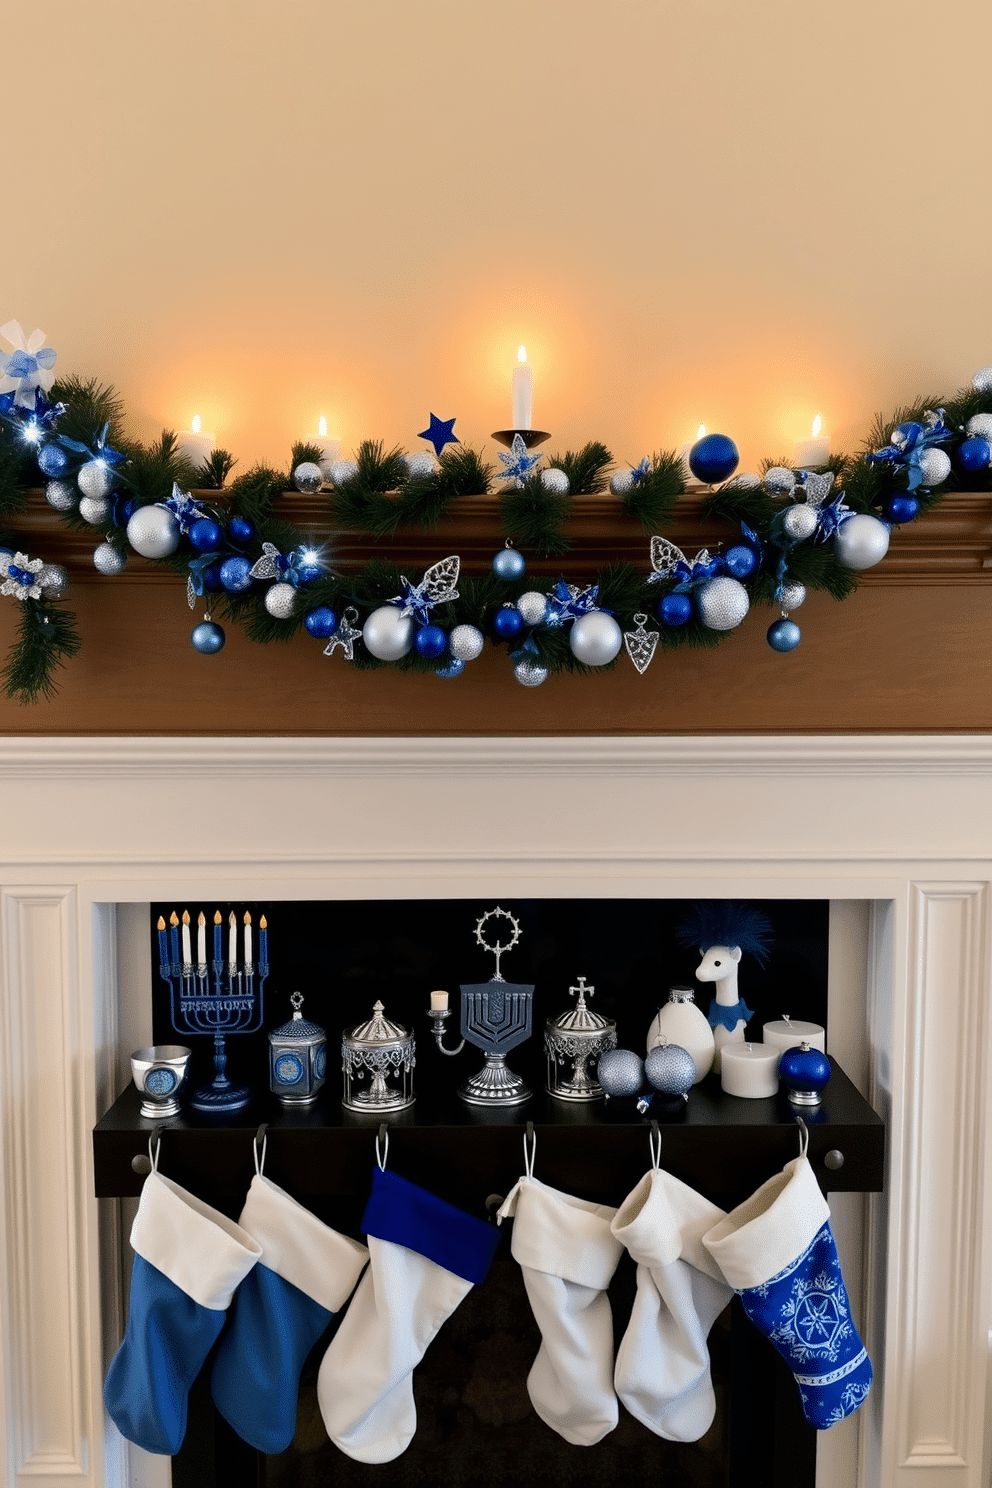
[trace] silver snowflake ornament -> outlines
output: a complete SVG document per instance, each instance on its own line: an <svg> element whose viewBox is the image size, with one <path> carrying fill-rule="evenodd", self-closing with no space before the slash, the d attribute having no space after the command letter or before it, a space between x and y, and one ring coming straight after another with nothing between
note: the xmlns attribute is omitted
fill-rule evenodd
<svg viewBox="0 0 992 1488"><path fill-rule="evenodd" d="M36 576L44 566L43 559L29 560L26 554L17 551L13 556L0 555L0 573L5 581L0 586L0 595L15 597L19 600L36 599L41 597L42 590Z"/></svg>
<svg viewBox="0 0 992 1488"><path fill-rule="evenodd" d="M526 479L527 475L539 462L542 457L540 454L530 456L522 436L518 433L514 436L509 453L497 451L497 455L504 468L497 478L503 480Z"/></svg>
<svg viewBox="0 0 992 1488"><path fill-rule="evenodd" d="M324 649L323 655L332 656L337 646L341 646L346 661L350 662L354 661L354 649L355 643L362 635L361 629L355 627L353 622L358 618L358 611L349 606L344 612L335 632Z"/></svg>
<svg viewBox="0 0 992 1488"><path fill-rule="evenodd" d="M206 513L199 508L193 499L191 493L184 493L176 482L174 481L172 495L159 505L168 510L175 516L183 535L187 534L193 522L204 517Z"/></svg>
<svg viewBox="0 0 992 1488"><path fill-rule="evenodd" d="M637 613L633 618L638 629L624 633L625 647L632 662L639 674L643 674L652 661L658 642L659 634L657 630L647 631L645 627L648 617L645 613Z"/></svg>

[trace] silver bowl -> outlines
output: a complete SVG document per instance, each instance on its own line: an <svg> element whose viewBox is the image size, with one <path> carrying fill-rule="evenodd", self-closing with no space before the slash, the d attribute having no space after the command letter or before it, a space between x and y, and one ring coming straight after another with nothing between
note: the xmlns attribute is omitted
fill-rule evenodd
<svg viewBox="0 0 992 1488"><path fill-rule="evenodd" d="M144 1098L140 1107L140 1116L152 1119L160 1119L177 1115L181 1109L178 1096L186 1080L191 1054L190 1048L172 1044L153 1046L137 1050L131 1056L132 1075L136 1088Z"/></svg>

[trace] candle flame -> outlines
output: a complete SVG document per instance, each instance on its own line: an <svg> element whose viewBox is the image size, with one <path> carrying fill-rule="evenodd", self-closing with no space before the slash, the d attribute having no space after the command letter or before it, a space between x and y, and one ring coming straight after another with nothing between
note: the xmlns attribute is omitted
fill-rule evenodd
<svg viewBox="0 0 992 1488"><path fill-rule="evenodd" d="M214 924L218 925L222 924L222 916L219 910L215 911L214 920Z"/></svg>
<svg viewBox="0 0 992 1488"><path fill-rule="evenodd" d="M327 433L327 422L326 417L320 415L318 422L318 437L326 437Z"/></svg>
<svg viewBox="0 0 992 1488"><path fill-rule="evenodd" d="M816 438L819 436L822 425L821 415L817 414L814 419L811 427L812 437Z"/></svg>
<svg viewBox="0 0 992 1488"><path fill-rule="evenodd" d="M259 926L260 929L267 929L267 921L264 914L260 917Z"/></svg>
<svg viewBox="0 0 992 1488"><path fill-rule="evenodd" d="M188 910L184 910L183 914L182 919L183 924L188 926L190 922L190 916Z"/></svg>
<svg viewBox="0 0 992 1488"><path fill-rule="evenodd" d="M198 413L193 416L191 424L192 432L197 433L201 432L201 417Z"/></svg>
<svg viewBox="0 0 992 1488"><path fill-rule="evenodd" d="M251 918L250 913L246 912L244 916L243 924L250 925L251 923Z"/></svg>
<svg viewBox="0 0 992 1488"><path fill-rule="evenodd" d="M158 921L158 925L157 927L160 931L165 929L165 922L164 918L160 914Z"/></svg>
<svg viewBox="0 0 992 1488"><path fill-rule="evenodd" d="M697 441L705 437L706 432L706 428L704 424L700 424L697 431Z"/></svg>
<svg viewBox="0 0 992 1488"><path fill-rule="evenodd" d="M517 356L518 362L523 363L527 361L527 354L525 346L522 345L518 347Z"/></svg>
<svg viewBox="0 0 992 1488"><path fill-rule="evenodd" d="M201 911L198 917L198 925L201 927L205 925L205 917L203 912Z"/></svg>
<svg viewBox="0 0 992 1488"><path fill-rule="evenodd" d="M179 920L174 910L170 916L170 924L174 927L178 926Z"/></svg>
<svg viewBox="0 0 992 1488"><path fill-rule="evenodd" d="M232 911L229 916L229 925L233 927L236 923L236 918L234 912Z"/></svg>

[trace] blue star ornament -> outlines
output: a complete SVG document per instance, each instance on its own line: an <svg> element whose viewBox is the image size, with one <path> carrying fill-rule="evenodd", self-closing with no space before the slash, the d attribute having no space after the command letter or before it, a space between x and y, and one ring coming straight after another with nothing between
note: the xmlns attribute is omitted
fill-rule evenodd
<svg viewBox="0 0 992 1488"><path fill-rule="evenodd" d="M509 453L497 451L497 456L504 468L497 478L501 480L524 479L543 456L539 454L532 456L528 455L525 443L520 434L515 434Z"/></svg>
<svg viewBox="0 0 992 1488"><path fill-rule="evenodd" d="M460 441L453 433L453 426L456 420L455 416L448 420L441 420L431 412L429 426L426 430L419 433L417 437L424 439L432 444L436 455L440 456L445 446L449 443L459 443Z"/></svg>

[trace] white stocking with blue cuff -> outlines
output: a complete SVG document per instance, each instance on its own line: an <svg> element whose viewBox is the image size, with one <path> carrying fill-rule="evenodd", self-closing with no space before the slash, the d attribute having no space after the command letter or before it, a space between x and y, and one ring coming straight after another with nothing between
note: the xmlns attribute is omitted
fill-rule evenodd
<svg viewBox="0 0 992 1488"><path fill-rule="evenodd" d="M705 1235L702 1241L727 1281L740 1296L745 1312L787 1362L799 1385L804 1413L811 1425L823 1430L852 1413L868 1395L873 1369L853 1321L830 1223L830 1212L805 1153L809 1139L805 1131L801 1154Z"/></svg>

